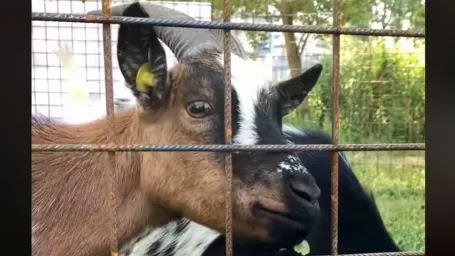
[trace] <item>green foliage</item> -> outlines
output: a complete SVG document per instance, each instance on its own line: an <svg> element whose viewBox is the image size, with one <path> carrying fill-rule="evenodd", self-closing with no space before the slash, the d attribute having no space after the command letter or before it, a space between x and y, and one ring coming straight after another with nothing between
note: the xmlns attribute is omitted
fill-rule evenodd
<svg viewBox="0 0 455 256"><path fill-rule="evenodd" d="M423 53L423 46L420 50L420 55L413 53L400 54L398 48L384 50L384 39L370 39L364 44L352 37L343 37L342 43L340 85L339 99L340 105L340 127L341 143L420 143L425 141L425 69L419 62L419 58ZM308 100L309 104L308 113L301 113L303 109L299 108L288 116L286 121L298 126L313 128L322 128L329 132L331 128L331 56L327 55L322 57L321 61L325 67L318 83L310 94Z"/></svg>
<svg viewBox="0 0 455 256"><path fill-rule="evenodd" d="M246 32L247 41L250 45L251 44L254 50L254 53L257 53L259 44L257 43L260 42L264 42L268 40L270 36L270 33L266 32L248 32L247 34Z"/></svg>
<svg viewBox="0 0 455 256"><path fill-rule="evenodd" d="M344 0L340 2L340 6L341 10L342 10L340 14L341 18L340 22L346 26L363 27L369 27L370 23L373 18L373 12L370 11L374 3L374 0Z"/></svg>
<svg viewBox="0 0 455 256"><path fill-rule="evenodd" d="M401 53L397 46L386 49L384 39L343 36L341 44L342 48L340 55L341 66L340 83L340 143L425 143L425 70L420 60L424 55L424 40L414 41L415 53ZM424 153L394 152L345 152L362 184L373 193L387 229L403 251L421 251L425 249L425 180ZM309 95L309 106L306 114L301 106L287 116L285 121L300 127L322 129L329 133L331 132L331 113L332 55L322 56L324 68L318 83Z"/></svg>

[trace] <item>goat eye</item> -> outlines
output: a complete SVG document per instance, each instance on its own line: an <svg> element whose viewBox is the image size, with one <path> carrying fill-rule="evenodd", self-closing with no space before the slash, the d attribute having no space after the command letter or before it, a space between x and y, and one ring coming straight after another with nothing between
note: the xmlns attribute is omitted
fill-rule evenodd
<svg viewBox="0 0 455 256"><path fill-rule="evenodd" d="M188 114L196 118L201 118L212 114L213 113L213 109L211 105L207 102L203 101L195 101L188 104L187 109Z"/></svg>

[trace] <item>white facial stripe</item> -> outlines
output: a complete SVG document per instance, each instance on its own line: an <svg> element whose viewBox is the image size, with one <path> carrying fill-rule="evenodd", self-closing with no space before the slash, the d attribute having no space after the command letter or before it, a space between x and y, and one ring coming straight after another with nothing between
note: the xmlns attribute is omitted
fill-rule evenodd
<svg viewBox="0 0 455 256"><path fill-rule="evenodd" d="M239 102L239 131L233 139L234 144L252 145L257 144L259 140L256 130L255 119L256 115L255 108L258 102L260 93L265 91L266 93L272 86L270 73L262 63L251 60L245 60L234 54L231 54L231 74L232 88L236 91ZM224 66L224 60L223 55L220 55L218 59L222 66Z"/></svg>
<svg viewBox="0 0 455 256"><path fill-rule="evenodd" d="M194 256L200 256L208 247L208 246L221 234L209 228L184 218L183 219L169 223L161 227L147 230L139 236L139 240L135 240L122 248L121 256L147 256L151 255L158 256L185 256L189 255ZM184 228L177 232L179 225L183 225L187 224ZM153 247L157 247L153 252L149 253L148 250ZM173 246L173 252L165 251Z"/></svg>

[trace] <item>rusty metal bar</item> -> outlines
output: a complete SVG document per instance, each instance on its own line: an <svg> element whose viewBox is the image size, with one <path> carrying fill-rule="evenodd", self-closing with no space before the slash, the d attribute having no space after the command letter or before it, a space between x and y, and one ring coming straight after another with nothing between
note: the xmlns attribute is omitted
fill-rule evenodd
<svg viewBox="0 0 455 256"><path fill-rule="evenodd" d="M339 0L333 0L333 27L327 27L261 24L235 23L230 22L230 0L224 0L224 22L189 20L169 20L133 17L114 17L109 14L110 0L103 0L103 16L32 12L32 20L69 22L98 23L103 23L103 42L105 70L106 104L109 130L108 137L110 144L32 144L32 151L82 151L109 152L109 167L112 171L110 183L110 196L112 212L112 231L110 239L111 252L113 256L118 256L118 235L116 191L117 184L115 151L218 151L230 153L225 156L225 170L228 187L226 195L226 255L232 256L232 153L250 151L276 152L299 151L332 151L332 157L332 246L331 255L337 255L338 229L338 151L378 151L401 150L425 150L425 144L349 144L339 145L339 97L340 41L340 35L408 37L425 38L425 32L408 30L384 30L361 28L339 28ZM225 139L226 145L151 145L145 144L123 145L116 145L115 138L114 107L113 100L111 38L110 24L142 24L160 26L219 29L225 30L224 48L225 76ZM232 145L231 114L231 91L230 30L292 32L322 34L333 34L332 82L332 131L333 145ZM399 252L395 253L343 254L353 256L423 256L426 252Z"/></svg>
<svg viewBox="0 0 455 256"><path fill-rule="evenodd" d="M202 151L206 151L210 152L214 151L221 152L246 152L250 151L263 152L314 151L392 151L415 150L425 150L425 143L416 143L414 144L346 144L334 145L330 144L292 145L240 145L236 144L226 145L211 144L199 145L161 145L139 144L124 145L104 144L32 144L32 152L45 151L92 151L97 152L120 151Z"/></svg>
<svg viewBox="0 0 455 256"><path fill-rule="evenodd" d="M340 62L340 34L334 34L332 45L333 49L332 56L332 138L332 142L335 146L339 144L339 84ZM331 247L331 255L338 256L338 200L339 166L338 159L339 155L337 151L333 151L331 154L332 163L331 168L331 206L331 236L332 240ZM340 12L339 14L340 5L339 0L332 0L333 16L333 25L337 30L339 26Z"/></svg>
<svg viewBox="0 0 455 256"><path fill-rule="evenodd" d="M77 22L88 23L130 24L140 24L158 26L183 27L194 28L217 29L242 30L249 31L287 32L318 34L340 34L349 35L372 36L408 37L425 38L425 32L421 31L407 30L384 30L364 28L340 28L311 26L293 25L260 24L240 23L230 22L210 21L188 20L170 20L134 17L112 16L106 19L102 16L98 16L79 14L45 13L41 12L32 12L32 20L41 21Z"/></svg>
<svg viewBox="0 0 455 256"><path fill-rule="evenodd" d="M111 31L110 24L103 24L103 41L104 61L105 81L106 101L106 105L108 129L108 139L112 146L116 146L115 135L115 125L113 93L112 57ZM117 211L117 186L116 155L115 151L108 152L109 164L109 170L111 171L111 175L109 175L109 181L110 185L109 189L110 195L110 208L112 213L111 218L111 228L110 242L111 256L118 256L118 234ZM104 19L108 19L110 15L110 0L102 0L102 10Z"/></svg>
<svg viewBox="0 0 455 256"><path fill-rule="evenodd" d="M338 256L425 256L425 252L417 251L409 251L405 252L397 252L391 253L393 252L381 253L373 253L355 254L341 254ZM319 255L322 256L330 256L328 255Z"/></svg>
<svg viewBox="0 0 455 256"><path fill-rule="evenodd" d="M224 111L225 133L225 144L232 144L231 110L231 35L229 29L224 29L224 64L225 86L225 102ZM232 221L232 156L229 152L225 156L224 166L227 183L227 190L225 196L226 209L225 238L225 244L226 256L233 256L232 243L232 230L233 226ZM224 22L229 22L231 18L230 5L230 0L224 0L223 3L224 7L223 10Z"/></svg>

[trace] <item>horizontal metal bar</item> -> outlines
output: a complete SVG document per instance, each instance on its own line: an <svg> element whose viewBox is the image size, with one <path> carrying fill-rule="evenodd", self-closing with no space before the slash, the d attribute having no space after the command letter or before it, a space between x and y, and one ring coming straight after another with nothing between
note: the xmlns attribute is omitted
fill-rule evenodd
<svg viewBox="0 0 455 256"><path fill-rule="evenodd" d="M425 143L418 143L416 144L352 144L336 145L326 144L304 145L238 145L234 144L228 145L218 145L214 144L210 145L157 145L143 144L121 145L99 144L32 144L32 151L96 151L100 152L119 151L207 151L230 152L243 152L252 151L273 152L296 151L374 151L403 150L425 150Z"/></svg>
<svg viewBox="0 0 455 256"><path fill-rule="evenodd" d="M408 252L397 252L391 253L393 252L383 253L374 253L356 254L340 254L337 256L424 256L425 254L425 252L417 251L410 251ZM326 256L330 256L328 255L323 255Z"/></svg>
<svg viewBox="0 0 455 256"><path fill-rule="evenodd" d="M43 21L75 22L92 23L128 24L139 24L159 26L217 29L244 30L250 31L291 32L322 34L337 34L352 35L375 36L410 37L425 38L425 32L408 30L385 30L362 28L337 28L309 26L291 25L260 24L240 23L216 21L182 20L167 20L135 17L113 16L104 19L103 16L98 16L78 14L46 13L40 12L32 12L32 20Z"/></svg>

